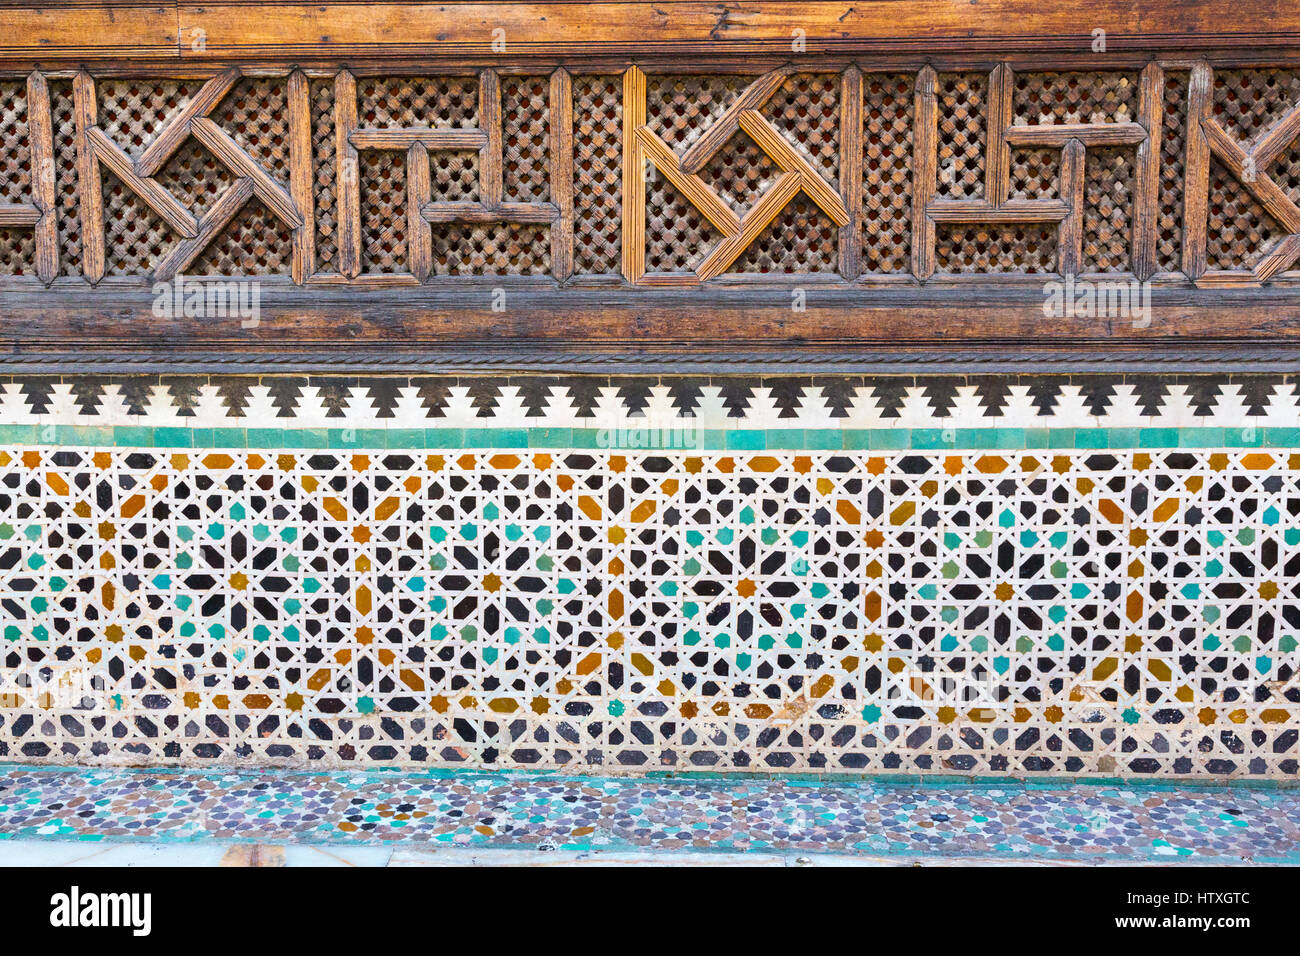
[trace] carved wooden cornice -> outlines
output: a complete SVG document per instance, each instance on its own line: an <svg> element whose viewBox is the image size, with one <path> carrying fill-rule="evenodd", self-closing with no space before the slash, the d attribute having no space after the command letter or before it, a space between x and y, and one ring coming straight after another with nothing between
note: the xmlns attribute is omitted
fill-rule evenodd
<svg viewBox="0 0 1300 956"><path fill-rule="evenodd" d="M1032 365L1050 354L1090 363L1281 363L1300 340L1300 2L1165 4L1139 14L1119 0L1073 5L985 2L806 3L70 4L51 9L0 1L0 331L6 368L56 365L86 348L85 362L150 367L204 355L244 368L337 365L407 356L412 367L618 365L692 356L692 362L770 361L831 368L963 362ZM256 281L256 319L158 308L158 285L179 281ZM1050 306L1096 286L1108 308ZM1120 287L1150 307L1115 312Z"/></svg>

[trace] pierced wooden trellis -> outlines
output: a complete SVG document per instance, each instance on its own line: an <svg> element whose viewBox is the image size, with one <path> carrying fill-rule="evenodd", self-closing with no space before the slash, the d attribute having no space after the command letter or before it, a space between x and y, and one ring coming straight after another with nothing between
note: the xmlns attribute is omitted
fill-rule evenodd
<svg viewBox="0 0 1300 956"><path fill-rule="evenodd" d="M788 67L769 72L750 85L680 158L646 122L646 78L635 65L624 74L625 197L624 218L624 277L633 282L645 279L644 194L649 164L659 171L719 229L724 239L709 252L694 273L700 282L717 276L726 270L799 192L803 192L842 228L850 224L850 216L843 198L793 145L758 111L793 71ZM783 175L740 217L725 200L699 176L699 170L742 129L776 164Z"/></svg>
<svg viewBox="0 0 1300 956"><path fill-rule="evenodd" d="M361 274L361 204L359 191L358 150L396 150L406 152L406 204L409 272L416 282L423 282L431 273L433 250L432 223L494 223L543 224L551 227L551 253L555 278L566 279L572 268L573 219L572 182L572 99L570 75L561 68L550 75L550 119L552 138L550 186L554 202L513 202L503 199L503 126L500 77L494 69L479 72L479 126L474 128L388 127L363 127L358 124L356 81L346 70L335 77L335 121L338 167L341 171L339 272L349 279ZM479 202L436 202L432 199L429 169L431 151L476 149L479 155Z"/></svg>
<svg viewBox="0 0 1300 956"><path fill-rule="evenodd" d="M985 199L963 200L934 198L938 146L934 71L926 66L918 76L916 84L914 159L918 184L914 207L913 273L919 278L929 278L935 271L936 224L944 223L1049 223L1058 225L1059 272L1074 275L1082 271L1085 166L1088 147L1138 146L1138 192L1133 219L1133 272L1144 281L1154 272L1154 209L1159 156L1159 107L1163 93L1161 68L1151 63L1143 72L1139 110L1143 122L1069 123L1033 125L1012 125L1014 71L1003 63L990 73L986 125L990 135L985 155ZM1060 150L1059 199L1009 199L1011 150L1015 145Z"/></svg>
<svg viewBox="0 0 1300 956"><path fill-rule="evenodd" d="M298 231L304 230L305 219L288 191L209 116L242 75L233 68L209 80L135 161L100 127L94 79L83 70L74 78L82 223L83 275L93 283L104 277L104 235L101 166L106 167L182 238L154 267L153 279L167 282L196 259L255 195L285 224ZM154 178L190 136L198 140L236 175L236 181L201 218L197 218Z"/></svg>
<svg viewBox="0 0 1300 956"><path fill-rule="evenodd" d="M1017 111L1025 75L1003 62L975 75L981 86L968 111L943 120L939 89L944 75L927 65L901 75L910 102L883 121L877 114L881 93L865 94L884 74L841 63L831 70L814 57L777 66L749 81L713 85L717 98L707 110L682 102L695 138L677 147L658 131L642 68L633 64L614 80L622 95L606 97L601 79L557 67L539 74L531 136L545 129L546 143L518 141L524 128L503 112L502 70L461 71L478 85L473 125L373 124L358 112L358 78L350 71L231 67L206 77L132 153L118 138L120 103L100 103L90 71L30 72L14 87L9 117L0 94L0 140L25 152L8 164L26 178L0 186L0 229L30 237L7 254L47 286L66 273L99 283L114 234L101 180L108 173L175 237L138 274L142 281L165 280L193 266L254 199L292 236L291 280L300 286L421 284L437 274L435 249L457 240L445 227L534 227L550 253L545 272L557 283L594 277L653 287L707 284L735 267L755 241L799 241L772 232L797 199L833 224L832 240L814 239L840 281L928 283L943 274L936 261L937 232L955 225L994 230L1008 223L1049 226L1056 238L1051 272L1085 274L1107 256L1089 250L1086 231L1101 189L1089 179L1098 155L1119 150L1131 182L1107 201L1114 214L1096 228L1125 253L1104 270L1144 280L1190 281L1206 287L1274 283L1300 262L1300 188L1287 164L1300 139L1300 89L1285 70L1267 71L1263 103L1248 103L1264 127L1247 142L1214 101L1215 69L1209 63L1148 60L1127 70L1042 73L1052 83L1105 86L1122 73L1132 77L1132 115L1099 118L1062 113L1040 122ZM1277 227L1260 254L1240 268L1210 268L1209 179L1217 162ZM656 176L672 186L716 238L707 240L688 272L647 271L648 189ZM286 164L273 171L222 123L219 110L244 78L271 76L287 89L283 121L272 133ZM401 209L402 249L388 255L382 275L367 270L364 249L371 211L363 206L361 162L373 155L401 156L404 171L382 204ZM824 107L788 85L800 74L837 77L836 162L819 163L808 150L808 124L789 115ZM186 148L201 148L228 172L228 183L205 209L193 205L166 176ZM430 180L430 163L449 152L475 155L476 196L442 200ZM526 152L544 189L522 199L510 198L504 178ZM976 276L1031 277L979 251L972 254ZM941 160L953 156L971 166L954 196L940 180ZM869 221L894 245L864 257L864 232ZM492 262L457 274L501 275L516 250L506 249ZM55 85L70 89L70 120L56 121ZM75 170L70 177L55 153L70 136L75 143ZM682 72L686 89L706 88L712 74ZM748 209L725 185L742 182L754 191ZM752 176L757 161L776 168L769 181ZM902 262L902 273L874 268L878 259ZM785 121L765 111L774 101L788 105ZM330 95L325 113L313 99L323 83ZM60 232L76 229L80 241L71 249ZM1169 262L1170 245L1181 246L1181 261ZM321 142L333 143L324 169ZM908 142L896 131L905 114ZM392 79L399 96L408 81Z"/></svg>
<svg viewBox="0 0 1300 956"><path fill-rule="evenodd" d="M1296 103L1249 148L1241 146L1212 114L1211 92L1214 79L1212 67L1203 60L1192 67L1188 108L1192 123L1187 140L1185 171L1187 182L1183 263L1185 273L1203 285L1235 285L1264 283L1300 260L1300 207L1266 171L1287 149L1300 140L1300 103ZM1212 155L1222 161L1234 177L1274 219L1289 233L1268 250L1249 273L1207 271L1208 187Z"/></svg>

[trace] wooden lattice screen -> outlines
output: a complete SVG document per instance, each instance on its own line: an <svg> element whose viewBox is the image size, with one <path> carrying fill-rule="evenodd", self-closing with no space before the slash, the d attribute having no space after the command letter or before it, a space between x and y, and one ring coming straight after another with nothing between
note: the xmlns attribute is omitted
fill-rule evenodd
<svg viewBox="0 0 1300 956"><path fill-rule="evenodd" d="M951 18L950 5L904 2L867 15L846 4L597 4L453 4L431 7L263 4L99 6L59 11L0 5L0 323L15 363L99 342L159 361L196 348L264 358L296 349L368 348L388 362L396 349L528 363L595 352L612 358L650 349L687 353L862 356L922 350L1076 348L1098 362L1139 346L1149 355L1216 356L1227 345L1275 358L1300 332L1300 68L1294 34L1300 20L1248 2L1216 21L1211 5L1166 10L1133 27L1122 2L1029 16L1008 0ZM251 325L157 312L157 287L181 276L256 280L263 312ZM1149 284L1154 307L1148 324L1043 312L1045 282L1060 277Z"/></svg>

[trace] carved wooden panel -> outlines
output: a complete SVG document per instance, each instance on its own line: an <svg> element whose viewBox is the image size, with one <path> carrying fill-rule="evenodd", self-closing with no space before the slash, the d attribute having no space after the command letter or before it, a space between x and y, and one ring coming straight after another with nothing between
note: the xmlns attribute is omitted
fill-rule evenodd
<svg viewBox="0 0 1300 956"><path fill-rule="evenodd" d="M831 276L854 282L904 275L919 283L946 275L1119 274L1143 279L1175 273L1205 285L1266 284L1294 269L1300 248L1300 76L1286 69L1215 69L1203 61L1169 71L1153 60L1141 68L1109 70L953 70L879 71L788 64L758 75L626 69L622 74L482 70L422 76L226 69L204 80L42 73L0 80L0 272L11 277L78 276L91 285L110 275L164 282L176 275L292 276L295 283L422 282L438 276L610 276L650 286L699 284L735 273L776 277Z"/></svg>
<svg viewBox="0 0 1300 956"><path fill-rule="evenodd" d="M365 345L381 363L398 350L438 350L459 364L501 349L501 363L546 364L580 352L736 353L748 347L790 363L838 350L847 365L888 352L1073 350L1086 360L1134 348L1156 363L1185 349L1286 347L1300 336L1300 35L1285 12L1248 2L1155 6L1136 21L1124 0L1070 6L989 0L970 10L914 0L885 5L757 0L740 9L692 0L639 3L288 4L259 0L200 5L37 7L18 0L0 4L0 338L14 363L83 347L107 365L118 343L155 356L207 349L214 355L333 350L326 365ZM260 324L156 312L155 287L178 278L255 279L262 297ZM1045 290L1062 277L1144 286L1151 312L1141 320L1045 310Z"/></svg>

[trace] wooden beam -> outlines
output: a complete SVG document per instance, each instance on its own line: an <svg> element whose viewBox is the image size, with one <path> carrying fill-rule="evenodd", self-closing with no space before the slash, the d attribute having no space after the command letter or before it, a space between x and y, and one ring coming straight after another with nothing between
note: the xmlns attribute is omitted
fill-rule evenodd
<svg viewBox="0 0 1300 956"><path fill-rule="evenodd" d="M720 7L715 0L622 0L585 5L563 0L535 2L379 3L236 0L213 4L196 0L138 5L119 2L43 4L30 0L9 0L0 7L0 57L109 62L130 54L171 65L280 57L287 63L372 56L494 56L492 26L503 29L511 44L531 55L589 54L611 46L624 51L653 39L662 50L679 55L712 52L790 57L792 25L804 30L808 52L940 55L961 48L1003 55L1053 51L1087 52L1086 40L1095 24L1105 24L1113 50L1206 48L1235 50L1248 55L1274 50L1300 33L1277 4L1223 0L1134 6L1131 0L1097 0L1086 5L1044 4L1027 7L1022 0L983 0L975 5L947 0L898 0L888 3L850 4L840 0L749 0L741 7Z"/></svg>
<svg viewBox="0 0 1300 956"><path fill-rule="evenodd" d="M911 270L916 279L926 280L933 274L935 267L936 229L929 212L937 185L937 154L938 142L937 103L935 93L936 73L927 65L918 74L914 85Z"/></svg>
<svg viewBox="0 0 1300 956"><path fill-rule="evenodd" d="M1131 259L1132 270L1139 281L1146 281L1157 270L1157 260L1161 142L1163 118L1164 77L1162 68L1156 63L1150 63L1142 71L1139 88L1138 121L1146 132L1146 138L1136 146L1134 195L1132 218Z"/></svg>
<svg viewBox="0 0 1300 956"><path fill-rule="evenodd" d="M1059 169L1060 195L1070 208L1070 212L1060 223L1058 237L1059 271L1065 275L1075 275L1082 271L1082 251L1085 185L1086 147L1080 140L1070 140L1063 146Z"/></svg>
<svg viewBox="0 0 1300 956"><path fill-rule="evenodd" d="M350 139L358 126L356 80L350 72L343 70L338 73L335 80L335 101L336 205L338 248L338 272L345 277L354 278L360 273L362 253L359 156Z"/></svg>
<svg viewBox="0 0 1300 956"><path fill-rule="evenodd" d="M1063 148L1070 140L1078 141L1086 147L1130 145L1140 143L1147 137L1147 132L1139 122L1115 122L1091 124L1057 124L1026 126L1007 126L1004 131L1004 136L1008 144L1019 146L1039 146L1053 148Z"/></svg>
<svg viewBox="0 0 1300 956"><path fill-rule="evenodd" d="M105 270L105 240L103 216L102 182L98 163L89 136L90 131L97 127L98 118L96 94L94 81L86 71L79 71L74 78L74 110L80 215L81 219L82 275L94 285L103 278Z"/></svg>
<svg viewBox="0 0 1300 956"><path fill-rule="evenodd" d="M136 172L142 177L153 177L162 170L173 155L191 134L191 121L198 117L207 117L239 80L241 76L239 68L231 67L207 82L145 149L136 163Z"/></svg>
<svg viewBox="0 0 1300 956"><path fill-rule="evenodd" d="M41 214L35 225L35 251L37 276L47 285L53 282L59 273L59 251L55 173L55 158L51 108L48 85L43 74L34 70L27 78L27 112L28 134L32 172L31 176L35 203Z"/></svg>
<svg viewBox="0 0 1300 956"><path fill-rule="evenodd" d="M482 203L492 208L503 201L503 155L501 101L499 76L495 70L480 71L479 102L479 124L486 137L480 148L479 161L480 195Z"/></svg>
<svg viewBox="0 0 1300 956"><path fill-rule="evenodd" d="M433 253L431 227L423 215L423 208L429 204L431 195L431 172L428 151L424 144L416 142L409 147L406 162L407 194L406 199L408 267L413 276L422 283L431 273Z"/></svg>
<svg viewBox="0 0 1300 956"><path fill-rule="evenodd" d="M1184 282L1153 283L1151 324L1141 327L1102 316L1043 317L1042 275L1028 275L993 288L956 280L882 288L843 283L808 290L807 313L790 314L790 286L705 284L684 288L650 288L626 285L558 288L551 277L484 277L461 284L424 284L403 273L355 280L320 275L304 288L273 276L261 282L261 324L256 330L196 317L154 315L150 284L46 289L31 281L24 289L7 289L0 315L0 345L11 368L42 348L62 350L65 362L84 368L110 363L125 352L147 350L159 358L158 368L175 372L183 361L216 368L240 355L263 354L269 367L282 370L296 351L311 350L339 375L372 361L391 371L418 369L420 351L442 348L449 367L513 369L526 362L544 367L574 348L592 358L639 355L644 362L671 362L674 356L709 351L720 372L768 348L786 370L806 360L814 366L818 348L864 360L873 352L890 351L899 359L892 372L909 372L908 347L932 348L935 362L949 362L954 350L988 350L1012 358L1031 348L1056 366L1062 349L1089 356L1093 365L1123 372L1128 348L1145 342L1169 369L1202 348L1257 346L1282 368L1294 369L1300 326L1295 321L1295 292L1277 284L1254 289L1201 291ZM512 290L507 313L492 312L490 291L505 282Z"/></svg>
<svg viewBox="0 0 1300 956"><path fill-rule="evenodd" d="M561 68L551 73L549 94L550 190L552 200L558 211L558 215L550 230L552 275L562 283L572 275L574 258L574 170L573 103L570 73Z"/></svg>
<svg viewBox="0 0 1300 956"><path fill-rule="evenodd" d="M782 171L798 173L800 180L800 188L839 226L848 225L849 215L843 200L804 156L798 152L768 120L753 110L745 110L740 117L740 126L775 163Z"/></svg>
<svg viewBox="0 0 1300 956"><path fill-rule="evenodd" d="M1207 266L1208 195L1210 172L1210 148L1202 125L1209 119L1213 78L1208 62L1201 61L1194 65L1190 73L1187 112L1187 128L1183 174L1184 188L1182 269L1189 279L1196 280L1205 273Z"/></svg>
<svg viewBox="0 0 1300 956"><path fill-rule="evenodd" d="M494 207L472 202L429 202L421 208L421 216L430 223L500 223L505 222L549 225L556 222L561 214L558 207L550 203L528 203L504 202Z"/></svg>
<svg viewBox="0 0 1300 956"><path fill-rule="evenodd" d="M848 215L848 222L840 228L838 246L839 270L844 279L853 280L859 276L862 266L862 216L864 189L864 130L862 73L856 66L850 66L841 76L840 147L840 189Z"/></svg>
<svg viewBox="0 0 1300 956"><path fill-rule="evenodd" d="M631 66L623 73L623 97L622 110L623 124L622 191L622 272L626 281L636 283L645 273L646 175L645 163L638 133L645 126L647 113L646 96L647 92L645 75L637 66Z"/></svg>
<svg viewBox="0 0 1300 956"><path fill-rule="evenodd" d="M926 211L930 219L937 223L1028 223L1032 222L1053 223L1062 221L1070 213L1070 205L1062 199L1025 199L1009 200L996 208L984 200L953 200L937 199L930 203Z"/></svg>
<svg viewBox="0 0 1300 956"><path fill-rule="evenodd" d="M664 176L693 205L726 236L734 235L740 228L740 219L727 203L710 186L697 176L682 172L678 167L675 155L667 144L654 132L647 127L641 127L637 132L636 138L643 158L653 164L656 173Z"/></svg>
<svg viewBox="0 0 1300 956"><path fill-rule="evenodd" d="M296 70L289 76L287 102L290 158L290 192L292 200L301 217L301 224L294 230L292 272L293 281L300 285L316 271L315 221L312 120L309 80L301 70Z"/></svg>
<svg viewBox="0 0 1300 956"><path fill-rule="evenodd" d="M684 172L692 174L700 172L712 158L734 135L740 127L740 116L744 111L760 109L783 84L792 71L791 67L785 66L767 73L751 83L709 128L681 155L680 167Z"/></svg>
<svg viewBox="0 0 1300 956"><path fill-rule="evenodd" d="M985 198L995 206L1001 205L1007 198L1009 191L1010 163L1010 141L1001 131L1011 128L1013 107L1014 81L1011 69L1004 63L997 65L990 75L986 126L987 135L985 169Z"/></svg>
<svg viewBox="0 0 1300 956"><path fill-rule="evenodd" d="M36 205L24 203L11 203L7 204L0 204L0 227L7 227L29 228L33 227L41 220L43 213Z"/></svg>
<svg viewBox="0 0 1300 956"><path fill-rule="evenodd" d="M418 142L429 150L457 150L480 149L489 143L490 135L481 129L401 128L358 128L350 136L351 144L358 149L406 151Z"/></svg>
<svg viewBox="0 0 1300 956"><path fill-rule="evenodd" d="M240 179L217 199L197 225L196 234L177 243L156 264L154 278L159 281L169 281L189 266L198 255L226 228L229 223L255 193L254 183L247 179Z"/></svg>
<svg viewBox="0 0 1300 956"><path fill-rule="evenodd" d="M137 12L130 33L100 14L104 39L86 32L82 18L55 8L22 11L13 24L0 19L0 37L34 55L95 44L140 40L154 45L170 33L170 53L177 56L177 25L182 41L201 28L207 41L200 50L182 42L178 56L188 60L221 60L277 54L290 58L361 57L379 54L494 56L492 27L500 27L512 46L533 55L569 55L609 46L624 51L652 40L663 50L679 54L713 51L790 56L792 26L804 30L808 52L911 52L929 56L965 46L998 53L1087 49L1086 41L1095 25L1104 24L1112 50L1130 49L1145 44L1164 49L1177 48L1195 36L1211 48L1233 47L1252 53L1300 32L1276 4L1205 0L1201 2L1135 5L1131 0L1094 0L1086 5L1048 4L1025 5L1024 0L981 0L977 5L946 0L901 0L885 3L848 3L843 0L749 0L741 6L720 5L714 0L663 0L651 4L634 0L580 4L558 0L526 3L474 2L445 3L235 2L209 3L181 0L171 18Z"/></svg>

